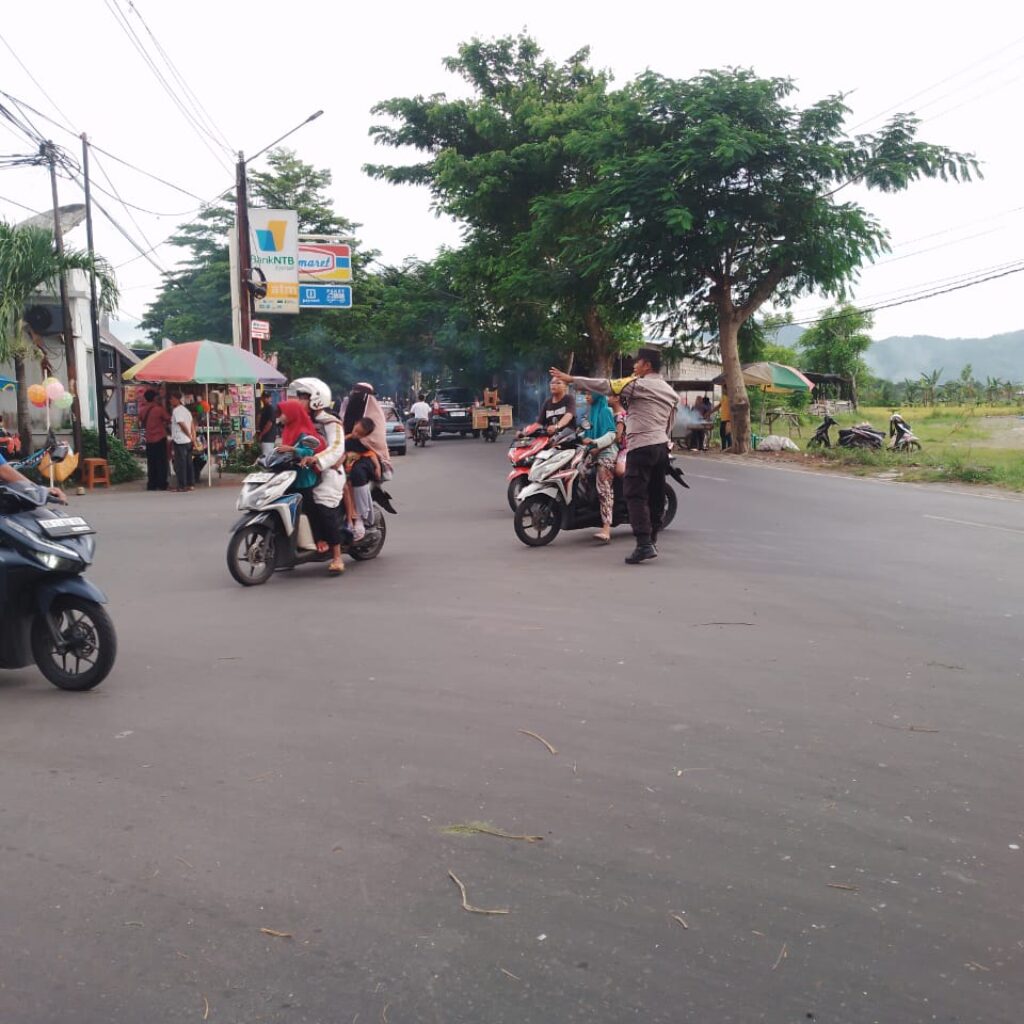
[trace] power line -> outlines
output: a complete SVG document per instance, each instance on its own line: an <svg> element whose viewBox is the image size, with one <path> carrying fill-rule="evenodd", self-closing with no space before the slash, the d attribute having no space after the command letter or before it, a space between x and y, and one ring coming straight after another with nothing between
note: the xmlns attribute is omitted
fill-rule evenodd
<svg viewBox="0 0 1024 1024"><path fill-rule="evenodd" d="M952 73L907 97L887 108L865 119L852 127L849 131L853 131L887 114L898 110L904 105L962 75L967 73L1016 46L1024 40L1024 36L1020 36L1009 43L990 53L962 69Z"/></svg>
<svg viewBox="0 0 1024 1024"><path fill-rule="evenodd" d="M0 200L9 203L35 215L41 215L43 211L38 211L18 201L5 196L0 195Z"/></svg>
<svg viewBox="0 0 1024 1024"><path fill-rule="evenodd" d="M72 120L57 104L35 77L18 55L14 49L4 36L0 32L0 39L11 54L42 94L50 103L53 108L68 122Z"/></svg>
<svg viewBox="0 0 1024 1024"><path fill-rule="evenodd" d="M118 0L104 0L105 4L124 34L157 79L159 84L210 153L227 171L231 169L218 152L210 146L208 136L219 146L223 144L210 134L208 130L191 114L160 70L118 4Z"/></svg>
<svg viewBox="0 0 1024 1024"><path fill-rule="evenodd" d="M155 45L157 51L163 59L165 64L181 86L190 102L198 120L203 121L217 133L221 142L230 153L234 152L224 133L216 123L197 95L188 83L139 11L133 0L128 0L129 10L136 15Z"/></svg>

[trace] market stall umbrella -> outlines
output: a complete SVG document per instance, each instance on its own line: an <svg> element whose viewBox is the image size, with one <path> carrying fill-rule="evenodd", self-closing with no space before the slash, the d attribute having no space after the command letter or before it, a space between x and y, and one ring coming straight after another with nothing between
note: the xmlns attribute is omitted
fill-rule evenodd
<svg viewBox="0 0 1024 1024"><path fill-rule="evenodd" d="M267 362L249 352L233 346L205 340L177 344L145 358L122 375L124 380L160 383L198 383L206 385L207 453L211 454L209 406L209 384L281 384L287 379ZM212 464L208 474L208 485L212 487Z"/></svg>
<svg viewBox="0 0 1024 1024"><path fill-rule="evenodd" d="M743 365L742 370L745 384L750 387L757 387L766 392L786 394L796 391L811 391L815 385L798 370L785 364L764 361Z"/></svg>

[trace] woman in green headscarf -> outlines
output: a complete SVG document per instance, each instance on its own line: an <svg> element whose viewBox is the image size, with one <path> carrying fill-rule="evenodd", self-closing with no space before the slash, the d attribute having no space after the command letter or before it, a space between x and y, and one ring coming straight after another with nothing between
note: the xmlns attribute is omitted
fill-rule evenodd
<svg viewBox="0 0 1024 1024"><path fill-rule="evenodd" d="M593 536L604 544L610 542L614 502L614 474L618 447L616 443L616 424L614 415L604 394L586 393L590 406L588 418L590 424L585 433L586 443L600 450L596 462L596 480L602 524L601 530Z"/></svg>

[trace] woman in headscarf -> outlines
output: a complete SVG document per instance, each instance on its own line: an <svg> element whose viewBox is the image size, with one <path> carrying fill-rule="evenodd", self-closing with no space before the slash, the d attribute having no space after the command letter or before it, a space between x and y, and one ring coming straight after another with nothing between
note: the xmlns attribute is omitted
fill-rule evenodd
<svg viewBox="0 0 1024 1024"><path fill-rule="evenodd" d="M343 405L341 412L346 439L375 453L383 469L384 480L392 472L386 437L386 421L384 412L376 398L373 385L363 382L355 385ZM372 493L372 481L357 473L350 482L357 517L353 524L353 534L356 541L362 538L366 528L373 526L374 516ZM368 433L353 437L356 426L363 420L371 420L374 428Z"/></svg>
<svg viewBox="0 0 1024 1024"><path fill-rule="evenodd" d="M299 460L315 455L325 447L325 441L319 434L310 416L305 404L295 399L288 399L279 403L278 412L283 424L280 439L275 451L292 452ZM302 495L302 509L312 527L317 521L313 491L318 481L317 472L308 466L299 465L296 470L296 479L291 488L293 492ZM303 546L309 550L309 544Z"/></svg>
<svg viewBox="0 0 1024 1024"><path fill-rule="evenodd" d="M618 451L616 440L616 421L606 397L600 394L588 393L587 397L590 407L588 416L589 424L585 432L586 444L598 450L596 461L596 480L602 524L601 530L593 536L604 544L610 542L613 517L615 464Z"/></svg>

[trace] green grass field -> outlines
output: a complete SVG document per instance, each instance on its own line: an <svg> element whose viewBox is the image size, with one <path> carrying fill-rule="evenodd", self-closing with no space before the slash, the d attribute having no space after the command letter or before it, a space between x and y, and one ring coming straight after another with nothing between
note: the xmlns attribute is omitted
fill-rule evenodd
<svg viewBox="0 0 1024 1024"><path fill-rule="evenodd" d="M1020 406L955 406L930 408L916 407L899 410L922 443L922 451L909 454L833 448L822 452L825 461L863 475L874 475L880 472L897 472L901 480L955 482L989 485L1024 491L1024 417ZM891 408L861 407L856 413L839 415L835 418L844 427L866 421L877 429L887 432ZM803 450L819 420L804 413L803 438L793 438ZM832 428L833 445L837 440L837 429Z"/></svg>

